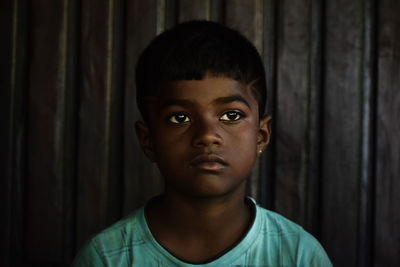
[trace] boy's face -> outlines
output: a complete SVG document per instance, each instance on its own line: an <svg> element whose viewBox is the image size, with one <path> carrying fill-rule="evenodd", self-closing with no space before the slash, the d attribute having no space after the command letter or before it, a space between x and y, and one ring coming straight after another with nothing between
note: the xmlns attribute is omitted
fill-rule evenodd
<svg viewBox="0 0 400 267"><path fill-rule="evenodd" d="M212 197L221 196L232 193L244 188L246 179L250 174L257 155L267 144L269 140L269 116L259 120L258 113L258 104L251 91L235 80L222 77L207 77L202 80L189 80L166 82L160 85L157 96L152 99L149 105L149 125L137 121L136 128L140 143L145 153L152 161L156 162L165 180L166 192L173 192L192 197Z"/></svg>

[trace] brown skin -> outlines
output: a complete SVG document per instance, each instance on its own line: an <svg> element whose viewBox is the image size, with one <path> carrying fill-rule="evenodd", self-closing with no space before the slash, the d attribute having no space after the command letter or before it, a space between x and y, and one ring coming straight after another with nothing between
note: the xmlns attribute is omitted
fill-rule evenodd
<svg viewBox="0 0 400 267"><path fill-rule="evenodd" d="M267 116L259 119L258 112L258 104L250 89L235 80L223 77L207 77L202 80L188 80L163 83L157 96L153 97L150 102L149 125L139 121L136 124L136 130L142 149L149 159L157 164L165 180L165 193L149 204L146 209L147 221L154 236L166 249L179 258L188 262L199 263L207 261L219 256L237 243L247 231L252 221L250 208L245 202L245 182L250 174L256 158L269 142L270 132L269 124L271 117Z"/></svg>

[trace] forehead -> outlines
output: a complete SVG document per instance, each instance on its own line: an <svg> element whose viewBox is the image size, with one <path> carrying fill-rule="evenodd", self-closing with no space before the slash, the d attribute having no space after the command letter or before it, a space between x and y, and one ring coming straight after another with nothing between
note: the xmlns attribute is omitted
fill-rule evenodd
<svg viewBox="0 0 400 267"><path fill-rule="evenodd" d="M160 101L171 99L190 99L199 102L210 102L218 98L231 96L234 95L238 95L251 102L256 102L255 98L248 87L242 83L230 78L224 77L206 77L201 80L188 80L168 81L164 81L159 84L157 89L156 98Z"/></svg>

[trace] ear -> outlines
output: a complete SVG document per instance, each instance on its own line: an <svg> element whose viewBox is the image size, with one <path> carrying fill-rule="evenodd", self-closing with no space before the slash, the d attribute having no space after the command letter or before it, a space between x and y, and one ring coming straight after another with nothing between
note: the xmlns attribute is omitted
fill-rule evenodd
<svg viewBox="0 0 400 267"><path fill-rule="evenodd" d="M272 118L271 115L266 115L261 119L259 123L259 127L257 141L257 154L260 155L261 155L263 150L265 149L268 144L270 140L271 132L271 122Z"/></svg>
<svg viewBox="0 0 400 267"><path fill-rule="evenodd" d="M155 160L155 154L154 152L152 140L150 134L150 130L146 123L145 123L141 121L137 121L135 124L136 134L140 145L142 150L147 157L148 157L150 161L154 162Z"/></svg>

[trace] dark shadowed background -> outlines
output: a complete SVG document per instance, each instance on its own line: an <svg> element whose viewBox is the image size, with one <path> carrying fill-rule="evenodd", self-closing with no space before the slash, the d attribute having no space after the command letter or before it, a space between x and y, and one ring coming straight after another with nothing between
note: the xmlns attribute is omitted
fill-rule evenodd
<svg viewBox="0 0 400 267"><path fill-rule="evenodd" d="M134 123L139 117L135 102L134 70L139 53L155 35L179 22L191 19L204 19L217 21L239 30L253 42L264 58L268 88L268 111L274 117L272 142L260 160L249 183L249 192L265 207L276 211L300 224L318 238L327 251L335 266L399 266L400 256L400 1L394 0L290 0L81 0L2 0L0 4L0 87L1 130L0 135L0 266L67 266L76 252L90 236L142 205L148 198L163 188L157 169L143 157L135 136Z"/></svg>

